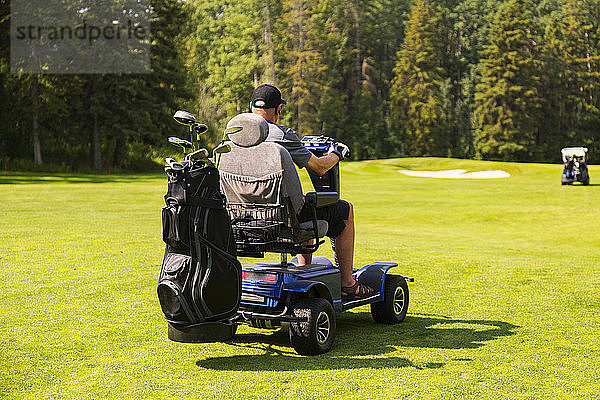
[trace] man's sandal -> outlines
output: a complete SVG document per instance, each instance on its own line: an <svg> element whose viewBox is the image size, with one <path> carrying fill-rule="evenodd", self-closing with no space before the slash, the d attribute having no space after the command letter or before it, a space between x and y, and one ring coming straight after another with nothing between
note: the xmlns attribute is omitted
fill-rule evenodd
<svg viewBox="0 0 600 400"><path fill-rule="evenodd" d="M357 280L355 280L355 284L351 286L342 286L341 289L342 295L342 299L347 301L350 300L354 300L367 298L371 296L375 293L374 289L364 284L362 284Z"/></svg>

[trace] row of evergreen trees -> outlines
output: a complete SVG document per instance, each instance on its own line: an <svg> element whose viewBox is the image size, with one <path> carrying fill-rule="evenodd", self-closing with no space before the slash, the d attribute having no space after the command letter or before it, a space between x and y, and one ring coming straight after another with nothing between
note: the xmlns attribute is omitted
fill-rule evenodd
<svg viewBox="0 0 600 400"><path fill-rule="evenodd" d="M430 1L418 1L414 4L406 30L406 37L400 52L391 94L393 119L401 130L412 155L448 155L508 160L556 160L561 147L570 144L584 144L593 148L598 146L600 135L600 35L600 1L535 2L531 0L500 1L463 1L452 14L438 3ZM498 11L486 14L486 8L491 6Z"/></svg>
<svg viewBox="0 0 600 400"><path fill-rule="evenodd" d="M169 118L176 108L188 108L212 127L205 139L210 144L217 141L228 118L247 109L252 89L263 82L279 85L288 102L282 122L303 134L324 134L349 144L356 159L427 155L509 160L558 161L561 146L584 145L600 151L600 0L188 0L154 0L152 14L152 73L147 75L8 76L8 44L0 44L1 95L0 158L62 163L87 159L98 172L110 166L134 167L171 134L182 133ZM0 7L0 30L8 32L8 10Z"/></svg>
<svg viewBox="0 0 600 400"><path fill-rule="evenodd" d="M152 149L162 143L175 124L171 117L174 109L191 97L188 78L177 40L184 31L186 18L184 7L176 0L154 0L150 16L151 30L151 73L144 74L10 74L10 24L10 3L0 0L0 36L4 38L0 44L0 169L49 169L71 171L91 170L103 172L121 168L142 170L156 167L151 160ZM84 12L94 13L93 6ZM73 1L74 6L84 7ZM104 2L96 2L100 7Z"/></svg>

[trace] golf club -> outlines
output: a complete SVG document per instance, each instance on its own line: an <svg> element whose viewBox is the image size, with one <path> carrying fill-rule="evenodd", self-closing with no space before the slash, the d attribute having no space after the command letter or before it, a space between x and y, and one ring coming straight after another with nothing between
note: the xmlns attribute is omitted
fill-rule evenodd
<svg viewBox="0 0 600 400"><path fill-rule="evenodd" d="M213 150L213 156L211 160L213 163L213 165L218 165L219 160L221 154L230 152L231 150L231 146L229 143L225 142L219 145L215 148Z"/></svg>
<svg viewBox="0 0 600 400"><path fill-rule="evenodd" d="M192 143L189 141L175 137L169 137L168 139L169 143L170 143L176 146L182 147L185 156L187 150L192 149Z"/></svg>
<svg viewBox="0 0 600 400"><path fill-rule="evenodd" d="M197 160L204 159L208 159L209 157L209 153L207 149L203 148L202 148L186 155L185 160L186 161Z"/></svg>

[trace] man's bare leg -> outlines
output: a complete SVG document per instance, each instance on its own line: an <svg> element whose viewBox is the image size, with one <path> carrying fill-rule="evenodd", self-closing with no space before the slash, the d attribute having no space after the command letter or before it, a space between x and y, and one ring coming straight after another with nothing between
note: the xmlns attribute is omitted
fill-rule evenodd
<svg viewBox="0 0 600 400"><path fill-rule="evenodd" d="M349 203L349 215L347 220L343 220L346 226L342 232L335 240L335 251L339 265L341 276L341 286L348 287L354 285L355 281L352 275L355 234L353 207L352 203ZM312 254L298 254L298 260L300 265L306 265L311 263L312 259Z"/></svg>
<svg viewBox="0 0 600 400"><path fill-rule="evenodd" d="M297 257L300 266L307 265L311 263L312 261L312 253L308 253L310 254L298 254ZM309 245L314 243L314 239L313 241L312 239L308 241L303 243L304 244L309 244Z"/></svg>
<svg viewBox="0 0 600 400"><path fill-rule="evenodd" d="M348 219L344 221L346 226L340 235L335 240L335 249L341 275L341 285L345 287L351 286L356 282L352 276L355 235L353 205L349 202L349 214Z"/></svg>

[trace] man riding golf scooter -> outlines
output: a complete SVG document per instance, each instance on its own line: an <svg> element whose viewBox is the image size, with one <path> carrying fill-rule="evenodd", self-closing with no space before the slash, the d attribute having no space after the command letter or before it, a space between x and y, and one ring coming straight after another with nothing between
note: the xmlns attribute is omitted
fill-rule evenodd
<svg viewBox="0 0 600 400"><path fill-rule="evenodd" d="M329 149L328 154L318 157L309 151L301 142L294 130L288 127L276 125L282 109L286 103L282 98L279 89L272 85L261 85L253 92L250 104L250 110L265 119L269 126L269 133L266 140L280 144L289 152L295 164L300 168L306 168L320 176L324 174L350 153L349 149L346 145L339 143ZM366 298L376 293L374 289L354 279L353 274L353 263L355 232L353 207L351 203L340 199L336 204L317 209L317 218L328 222L329 228L326 235L332 239L341 275L342 297L343 301ZM299 223L312 220L311 208L305 206L298 213ZM311 260L311 254L298 255L298 260L301 265L310 264Z"/></svg>

